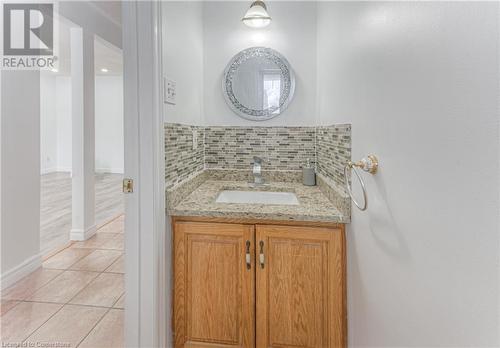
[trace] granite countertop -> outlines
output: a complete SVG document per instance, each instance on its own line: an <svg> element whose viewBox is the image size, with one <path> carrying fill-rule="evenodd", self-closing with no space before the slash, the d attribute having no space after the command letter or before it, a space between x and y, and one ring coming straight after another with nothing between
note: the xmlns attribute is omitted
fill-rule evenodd
<svg viewBox="0 0 500 348"><path fill-rule="evenodd" d="M305 186L297 182L272 182L267 186L252 189L246 181L225 181L209 179L203 182L186 197L169 209L169 215L176 216L215 217L274 220L325 222L346 223L350 222L350 217L343 214L323 193L318 186ZM228 203L215 203L216 199L221 190L242 190L246 191L257 190L294 192L299 200L299 205L244 204Z"/></svg>

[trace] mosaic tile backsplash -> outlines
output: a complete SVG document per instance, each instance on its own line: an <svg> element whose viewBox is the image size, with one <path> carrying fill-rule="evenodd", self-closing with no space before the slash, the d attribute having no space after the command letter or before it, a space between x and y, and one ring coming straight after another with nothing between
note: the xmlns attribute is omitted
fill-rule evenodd
<svg viewBox="0 0 500 348"><path fill-rule="evenodd" d="M250 172L254 154L270 161L263 164L263 170L268 171L281 170L298 171L308 158L316 164L317 172L331 181L342 190L344 186L343 171L343 165L351 156L351 125L340 125L316 127L223 127L215 126L201 127L166 123L165 128L166 168L166 183L168 189L192 177L204 169L249 170ZM198 148L193 150L193 129L198 132Z"/></svg>
<svg viewBox="0 0 500 348"><path fill-rule="evenodd" d="M165 151L166 163L165 172L166 188L168 189L190 178L199 172L204 170L204 127L167 123L164 125L165 135ZM193 131L196 131L198 136L197 143L197 148L193 150Z"/></svg>
<svg viewBox="0 0 500 348"><path fill-rule="evenodd" d="M351 124L343 124L341 125L326 126L316 127L316 140L317 172L323 175L334 182L339 187L343 190L344 188L344 178L343 169L346 162L351 159Z"/></svg>
<svg viewBox="0 0 500 348"><path fill-rule="evenodd" d="M258 156L264 159L263 170L300 170L300 166L309 158L311 162L315 162L315 147L314 143L315 133L314 128L308 127L206 127L205 132L205 160L206 168L213 169L246 169L250 170L253 162L253 156Z"/></svg>

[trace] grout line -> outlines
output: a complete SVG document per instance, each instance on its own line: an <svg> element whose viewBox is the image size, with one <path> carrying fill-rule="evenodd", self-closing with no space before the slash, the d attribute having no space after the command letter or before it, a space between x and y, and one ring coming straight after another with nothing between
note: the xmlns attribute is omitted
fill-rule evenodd
<svg viewBox="0 0 500 348"><path fill-rule="evenodd" d="M28 294L26 298L28 298L32 296L38 291L53 281L64 273L64 271L63 271L48 280L39 287L34 289L33 291ZM10 289L15 286L20 282L29 276L29 275L21 279L10 287L8 288ZM11 300L21 301L25 300L25 298L19 299L12 298ZM5 300L9 300L9 298L6 298L2 297L1 299ZM8 297L8 292L7 295Z"/></svg>
<svg viewBox="0 0 500 348"><path fill-rule="evenodd" d="M123 295L124 297L125 291L123 291L123 292L117 299L110 308L115 309L119 309L117 308L114 307L119 300L120 300Z"/></svg>
<svg viewBox="0 0 500 348"><path fill-rule="evenodd" d="M67 269L65 270L74 271L87 271L92 272L103 273L113 264L121 257L125 254L124 253L123 250L120 255L119 255L114 259L113 259L109 265L104 268L105 269L101 271L95 270L75 269L70 268L74 266L74 264ZM118 251L120 250L104 249L92 249L93 251L88 255L87 256L91 255L94 251L98 250L105 251ZM115 272L105 272L108 273L117 273Z"/></svg>
<svg viewBox="0 0 500 348"><path fill-rule="evenodd" d="M75 272L81 272L96 273L96 276L87 284L79 291L65 303L62 304L70 304L68 303L72 300L81 292L85 289L96 279L102 274L104 273L123 274L124 276L124 273L105 272L105 270L111 266L120 256L118 256L111 264L102 271L82 270L76 270L70 269L71 266L65 269L52 269L54 270L58 270L62 271L62 272L50 280L42 286L29 295L27 299L23 300L20 301L24 301L30 298L37 292L46 286L48 286L51 282L55 280L63 274L68 271ZM57 302L47 302L50 303L59 303ZM41 302L39 301L30 301L33 302Z"/></svg>
<svg viewBox="0 0 500 348"><path fill-rule="evenodd" d="M56 255L65 250L69 248L73 245L73 241L69 240L65 245L64 247L61 247L52 251L47 252L46 254L42 256L42 262L43 262Z"/></svg>
<svg viewBox="0 0 500 348"><path fill-rule="evenodd" d="M75 261L72 265L65 269L49 268L44 269L58 270L63 271L51 279L30 294L27 299L19 300L12 300L17 302L17 304L6 312L5 314L17 306L22 303L40 303L60 305L60 308L56 311L22 340L23 343L27 341L30 337L50 320L66 306L78 306L107 309L103 315L79 342L76 346L77 347L81 344L109 312L112 309L125 310L123 309L113 307L125 293L124 290L120 296L119 295L110 307L84 304L71 304L70 302L79 294L86 289L101 275L105 273L114 274L120 274L124 276L124 273L106 272L106 270L114 264L120 257L124 255L124 249L121 250L121 255L116 258L111 264L102 271L72 270L69 268L71 267L82 259L89 255L96 250L117 250L115 249L80 248L83 249L91 249L90 253ZM96 273L95 277L71 298L67 301L63 303L54 302L29 300L34 294L54 281L68 271L78 271L83 272ZM46 259L46 260L58 254L64 250L71 247L70 245L63 249ZM113 219L109 223L120 217L120 215Z"/></svg>
<svg viewBox="0 0 500 348"><path fill-rule="evenodd" d="M66 271L79 272L86 272L97 273L102 274L100 273L117 274L125 274L124 272L110 271L108 271L108 268L110 268L117 260L113 262L113 263L103 271L96 271L82 270L67 268L68 269L56 268L45 268L43 269L52 270ZM8 300L19 301L23 301L21 300L11 299L7 299L3 298L3 300ZM35 292L39 290L37 288L37 290Z"/></svg>
<svg viewBox="0 0 500 348"><path fill-rule="evenodd" d="M44 325L58 313L61 311L64 306L65 305L61 305L61 307L50 316L39 326L33 331L22 341L23 343L27 341L30 337ZM53 304L55 303L50 303Z"/></svg>
<svg viewBox="0 0 500 348"><path fill-rule="evenodd" d="M122 251L121 255L111 262L111 264L101 271L89 271L91 272L95 272L99 274L94 278L78 292L65 304L67 304L87 288L101 275L104 273L111 273L113 272L105 272L106 270L107 269L113 265L120 257L124 255L124 252ZM94 251L98 249L91 249L93 250L89 255ZM120 274L122 273L112 273L114 274ZM79 270L75 270L73 271L77 271ZM123 275L124 277L124 272Z"/></svg>
<svg viewBox="0 0 500 348"><path fill-rule="evenodd" d="M102 250L119 251L124 252L124 249L118 249L104 248L102 246L98 247L79 247L74 249L91 249L95 251L96 250Z"/></svg>
<svg viewBox="0 0 500 348"><path fill-rule="evenodd" d="M72 247L77 241L71 240L70 239L66 245L66 246L62 247L62 248L47 252L48 253L43 256L42 257L42 261L45 261L65 250ZM102 223L96 227L96 232L105 226L117 220L123 215L125 215L126 214L122 212L109 218L110 219ZM100 232L103 233L115 233L113 232ZM116 232L118 233L122 233L123 235L123 231L121 232Z"/></svg>
<svg viewBox="0 0 500 348"><path fill-rule="evenodd" d="M77 343L76 348L80 346L80 345L89 335L97 326L109 312L110 312L111 308L108 308L108 309L103 315L87 333L81 340Z"/></svg>
<svg viewBox="0 0 500 348"><path fill-rule="evenodd" d="M66 304L71 304L68 302L70 302L74 299L82 292L88 288L95 280L103 274L105 273L104 270L99 272L95 272L93 273L98 273L96 277L95 277L86 285L70 299Z"/></svg>
<svg viewBox="0 0 500 348"><path fill-rule="evenodd" d="M21 302L24 302L21 300L16 300L0 299L3 301L11 301L16 302L16 304L5 312L0 315L0 319L2 317L11 310L18 306Z"/></svg>
<svg viewBox="0 0 500 348"><path fill-rule="evenodd" d="M110 218L106 222L102 223L101 224L97 226L96 230L98 230L103 227L111 223L121 217L121 216L125 214L122 212Z"/></svg>
<svg viewBox="0 0 500 348"><path fill-rule="evenodd" d="M13 284L7 288L1 291L0 290L1 298L2 299L7 299L9 298L4 298L3 295L6 294L8 295L11 291L23 281L36 272L43 269L43 267L39 267L31 273L20 279ZM37 288L36 288L34 292L38 291L41 288L59 276L60 275L56 275L48 280Z"/></svg>
<svg viewBox="0 0 500 348"><path fill-rule="evenodd" d="M124 304L123 307L115 307L115 306L121 298L125 296L125 290L122 294L115 303L114 303L112 308L115 309L123 309L124 311Z"/></svg>
<svg viewBox="0 0 500 348"><path fill-rule="evenodd" d="M122 272L117 272L109 271L106 270L101 273L110 274L124 274L122 275L126 274Z"/></svg>
<svg viewBox="0 0 500 348"><path fill-rule="evenodd" d="M52 315L38 327L32 332L22 341L24 342L51 319L65 307L68 306L78 306L98 308L104 308L108 310L104 314L96 323L84 337L76 346L77 348L81 343L90 333L102 319L113 307L97 306L93 305L77 304L72 304L70 303L75 297L89 286L93 282L104 272L95 272L89 271L87 272L98 273L93 279L78 292L65 303L50 302L40 301L31 301L25 300L21 302L40 303L57 304L62 306ZM54 278L54 279L66 272L64 271L59 275ZM123 294L118 297L117 302ZM116 303L114 301L113 305Z"/></svg>
<svg viewBox="0 0 500 348"><path fill-rule="evenodd" d="M97 326L103 319L113 308L113 307L125 293L125 291L123 291L123 293L119 296L117 298L104 314L95 324L80 341L76 346L76 348L80 346L82 343L90 334ZM95 278L88 284L78 293L71 299L73 299L80 293L82 292L102 274L104 274L106 270L107 269L113 265L121 256L120 256L115 260L104 270ZM122 251L122 255L124 254Z"/></svg>
<svg viewBox="0 0 500 348"><path fill-rule="evenodd" d="M64 247L49 252L48 251L46 255L42 256L42 261L45 261L54 256L67 249L72 247L77 241L75 241L69 240ZM96 227L96 234L98 233L97 231L103 227L109 224L110 224L121 217L121 216L125 214L122 212L112 217L107 221L103 223L102 223ZM115 233L113 232L100 232L103 233ZM123 232L115 232L123 234L125 232L121 231Z"/></svg>
<svg viewBox="0 0 500 348"><path fill-rule="evenodd" d="M118 262L121 257L123 257L124 254L123 254L120 256L107 267L103 272L106 273L122 273L120 272L105 272L110 268L114 265L114 264Z"/></svg>
<svg viewBox="0 0 500 348"><path fill-rule="evenodd" d="M32 303L51 304L60 305L64 307L65 306L77 306L94 308L98 308L107 309L113 308L115 307L103 306L94 305L84 304L74 304L67 302L64 303L60 302L39 301L30 300L23 300L18 302L28 303Z"/></svg>
<svg viewBox="0 0 500 348"><path fill-rule="evenodd" d="M96 250L113 251L119 251L123 252L125 250L123 249L113 249L98 247L79 247L74 249L90 249L94 251ZM89 255L84 256L85 257Z"/></svg>
<svg viewBox="0 0 500 348"><path fill-rule="evenodd" d="M56 251L50 252L46 255L42 257L42 262L43 262L55 256L63 251L72 247L77 241L73 241L69 240L66 246ZM111 218L107 222L103 223L96 228L96 233L93 235L95 235L100 232L97 231L106 225L110 224L121 217L125 213L120 213ZM101 232L99 233L120 234L124 234L123 230L122 232Z"/></svg>
<svg viewBox="0 0 500 348"><path fill-rule="evenodd" d="M101 272L94 272L92 273L97 273L97 275L79 291L64 304L66 305L70 304L70 302L91 284L103 273Z"/></svg>
<svg viewBox="0 0 500 348"><path fill-rule="evenodd" d="M66 270L68 270L69 269L84 258L91 254L93 252L91 251L90 250L89 254L85 255L80 258L79 258L68 266L66 269L54 268L47 267L43 267L43 263L42 265L42 268L47 269ZM81 249L86 249L84 248L78 248ZM48 260L49 259L45 260L48 261Z"/></svg>

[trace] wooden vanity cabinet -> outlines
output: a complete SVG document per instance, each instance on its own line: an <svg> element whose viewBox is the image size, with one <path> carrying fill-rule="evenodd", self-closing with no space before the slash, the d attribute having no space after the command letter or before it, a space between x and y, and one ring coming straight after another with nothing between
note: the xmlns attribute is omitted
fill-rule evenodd
<svg viewBox="0 0 500 348"><path fill-rule="evenodd" d="M253 253L254 225L190 222L175 222L174 233L174 336L176 347L253 347L255 336L254 320L255 316L255 280L254 267L247 268L246 255ZM250 249L247 254L247 244Z"/></svg>
<svg viewBox="0 0 500 348"><path fill-rule="evenodd" d="M266 224L179 221L174 218L174 338L176 347L346 347L345 242L343 224L332 227L319 227Z"/></svg>

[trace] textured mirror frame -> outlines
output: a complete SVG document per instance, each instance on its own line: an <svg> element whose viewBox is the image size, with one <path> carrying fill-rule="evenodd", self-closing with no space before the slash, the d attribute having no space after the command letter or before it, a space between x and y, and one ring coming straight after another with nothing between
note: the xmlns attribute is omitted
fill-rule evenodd
<svg viewBox="0 0 500 348"><path fill-rule="evenodd" d="M283 55L273 49L264 47L251 47L240 52L233 57L227 65L223 76L222 83L223 95L229 107L239 116L246 119L256 121L265 121L280 115L289 105L293 98L295 89L295 78L294 73L289 63ZM249 108L240 103L234 94L233 89L233 78L240 65L247 60L255 57L261 57L270 60L279 67L284 83L282 96L280 94L279 106L260 110Z"/></svg>

